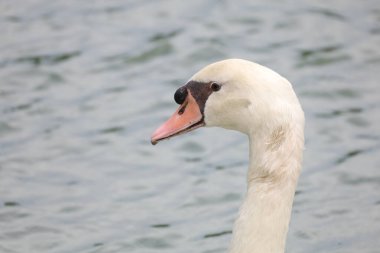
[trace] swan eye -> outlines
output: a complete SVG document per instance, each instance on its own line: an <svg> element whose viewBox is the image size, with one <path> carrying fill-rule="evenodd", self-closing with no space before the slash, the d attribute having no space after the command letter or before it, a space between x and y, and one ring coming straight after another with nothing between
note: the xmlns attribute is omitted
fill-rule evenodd
<svg viewBox="0 0 380 253"><path fill-rule="evenodd" d="M211 86L212 91L216 92L220 90L221 89L221 85L217 83L213 82L212 81Z"/></svg>

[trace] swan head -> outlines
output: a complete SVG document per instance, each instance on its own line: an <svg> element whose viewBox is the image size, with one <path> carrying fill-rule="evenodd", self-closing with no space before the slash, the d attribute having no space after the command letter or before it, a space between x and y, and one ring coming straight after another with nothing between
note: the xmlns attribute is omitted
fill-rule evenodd
<svg viewBox="0 0 380 253"><path fill-rule="evenodd" d="M296 121L303 126L303 113L295 94L290 83L284 78L275 72L261 65L243 59L228 59L211 64L200 70L184 85L175 92L174 99L180 106L171 117L152 134L151 141L153 145L162 140L191 131L202 126L216 126L239 131L250 136L270 131L285 124Z"/></svg>

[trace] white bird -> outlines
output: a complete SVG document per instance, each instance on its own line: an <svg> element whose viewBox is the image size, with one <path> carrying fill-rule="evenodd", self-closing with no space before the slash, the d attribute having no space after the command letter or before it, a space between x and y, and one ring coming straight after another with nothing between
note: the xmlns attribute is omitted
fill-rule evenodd
<svg viewBox="0 0 380 253"><path fill-rule="evenodd" d="M176 91L174 96L175 100L180 105L172 117L154 132L151 139L153 145L157 142L192 130L202 126L216 126L228 129L236 130L248 135L250 146L250 164L247 176L248 189L234 225L232 239L229 252L234 253L283 253L285 249L286 238L290 220L293 200L298 179L300 173L304 146L304 114L299 102L290 82L274 71L258 64L243 59L228 59L208 65L197 73L183 86Z"/></svg>

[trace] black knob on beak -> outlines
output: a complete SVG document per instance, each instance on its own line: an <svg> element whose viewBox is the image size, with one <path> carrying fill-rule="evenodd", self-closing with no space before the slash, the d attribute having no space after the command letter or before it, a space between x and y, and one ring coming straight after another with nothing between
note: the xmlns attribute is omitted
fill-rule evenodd
<svg viewBox="0 0 380 253"><path fill-rule="evenodd" d="M174 99L176 103L181 105L185 100L188 94L187 88L184 86L180 88L175 92L174 97Z"/></svg>

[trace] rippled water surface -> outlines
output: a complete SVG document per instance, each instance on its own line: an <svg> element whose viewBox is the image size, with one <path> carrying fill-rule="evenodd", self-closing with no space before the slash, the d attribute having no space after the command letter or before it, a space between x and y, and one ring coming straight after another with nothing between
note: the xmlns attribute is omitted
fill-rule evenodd
<svg viewBox="0 0 380 253"><path fill-rule="evenodd" d="M286 252L350 252L379 253L380 212L380 1L188 1L102 1L46 0L4 1L0 4L0 253L40 252L125 252L148 253L226 252L231 235L231 228L246 187L245 176L248 161L247 140L240 134L219 129L202 129L154 147L149 142L150 133L175 110L176 106L172 98L174 91L201 67L216 60L233 57L250 59L271 67L288 78L292 82L306 113L306 144L304 169L298 185Z"/></svg>

